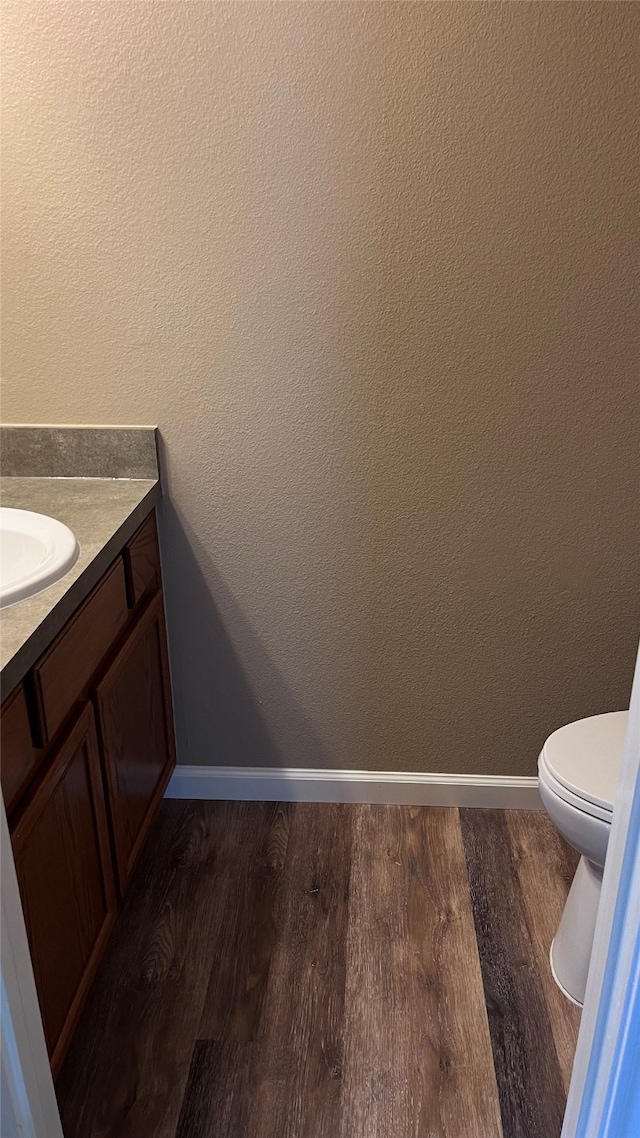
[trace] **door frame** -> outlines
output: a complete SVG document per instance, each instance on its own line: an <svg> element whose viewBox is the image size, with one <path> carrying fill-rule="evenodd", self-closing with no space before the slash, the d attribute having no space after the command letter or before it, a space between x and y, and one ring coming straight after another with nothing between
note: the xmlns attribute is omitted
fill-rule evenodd
<svg viewBox="0 0 640 1138"><path fill-rule="evenodd" d="M640 1036L640 654L639 650L632 689L628 726L608 848L585 1000L561 1138L630 1138L640 1132L640 1051L636 1041Z"/></svg>

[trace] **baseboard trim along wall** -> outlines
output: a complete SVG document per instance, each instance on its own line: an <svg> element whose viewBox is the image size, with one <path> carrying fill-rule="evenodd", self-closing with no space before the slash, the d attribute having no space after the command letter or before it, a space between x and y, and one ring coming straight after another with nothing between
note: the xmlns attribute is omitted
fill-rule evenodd
<svg viewBox="0 0 640 1138"><path fill-rule="evenodd" d="M167 798L224 800L388 804L517 809L542 809L537 778L497 776L454 775L427 773L281 768L208 767L183 765L176 767L166 792Z"/></svg>

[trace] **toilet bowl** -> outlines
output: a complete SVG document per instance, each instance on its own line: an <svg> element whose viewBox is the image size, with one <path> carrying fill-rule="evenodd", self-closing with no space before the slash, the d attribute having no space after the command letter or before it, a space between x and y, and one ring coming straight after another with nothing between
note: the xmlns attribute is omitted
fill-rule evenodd
<svg viewBox="0 0 640 1138"><path fill-rule="evenodd" d="M567 997L578 1005L583 1005L614 803L627 725L628 711L599 715L568 724L552 734L545 743L538 761L539 791L544 807L561 835L581 856L550 953L551 967L555 981Z"/></svg>

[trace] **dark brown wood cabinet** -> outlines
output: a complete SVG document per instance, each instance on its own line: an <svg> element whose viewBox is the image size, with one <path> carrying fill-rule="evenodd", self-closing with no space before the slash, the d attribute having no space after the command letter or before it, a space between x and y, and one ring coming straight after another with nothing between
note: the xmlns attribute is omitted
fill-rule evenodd
<svg viewBox="0 0 640 1138"><path fill-rule="evenodd" d="M2 706L1 717L1 744L2 750L1 773L2 789L6 811L9 815L34 777L41 757L33 741L24 688L22 683L15 689Z"/></svg>
<svg viewBox="0 0 640 1138"><path fill-rule="evenodd" d="M118 881L121 894L126 890L136 861L175 763L174 744L171 711L171 694L161 593L156 595L143 611L97 688L95 697L108 799L110 808Z"/></svg>
<svg viewBox="0 0 640 1138"><path fill-rule="evenodd" d="M64 1052L115 917L116 903L99 755L93 711L88 704L49 764L45 775L25 809L13 833L12 844L47 1045L54 1074Z"/></svg>
<svg viewBox="0 0 640 1138"><path fill-rule="evenodd" d="M76 703L82 699L90 683L128 619L127 599L123 559L119 557L104 576L33 669L33 680L39 709L43 739L50 741Z"/></svg>
<svg viewBox="0 0 640 1138"><path fill-rule="evenodd" d="M172 703L155 514L151 513L25 679L2 706L2 782L37 989L53 1072L59 1068L116 914L118 896L123 896L175 763Z"/></svg>
<svg viewBox="0 0 640 1138"><path fill-rule="evenodd" d="M136 606L146 593L150 593L160 588L160 565L157 529L154 515L150 515L125 548L124 557L128 594L131 606Z"/></svg>

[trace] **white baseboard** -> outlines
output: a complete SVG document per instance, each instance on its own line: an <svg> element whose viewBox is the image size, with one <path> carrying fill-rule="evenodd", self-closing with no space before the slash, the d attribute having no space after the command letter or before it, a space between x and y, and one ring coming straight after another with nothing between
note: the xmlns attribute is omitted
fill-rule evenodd
<svg viewBox="0 0 640 1138"><path fill-rule="evenodd" d="M496 776L447 775L447 774L281 768L206 767L182 765L175 768L166 792L167 798L226 800L388 804L519 809L542 809L537 778Z"/></svg>

